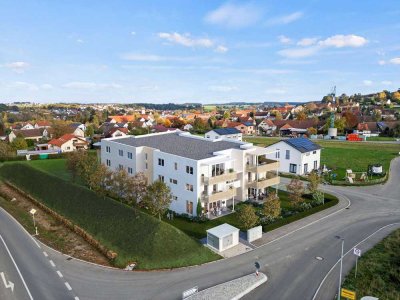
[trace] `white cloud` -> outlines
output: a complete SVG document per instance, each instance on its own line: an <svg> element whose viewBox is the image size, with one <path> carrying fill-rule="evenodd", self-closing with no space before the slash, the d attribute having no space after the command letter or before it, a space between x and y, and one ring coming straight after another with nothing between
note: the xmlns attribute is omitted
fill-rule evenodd
<svg viewBox="0 0 400 300"><path fill-rule="evenodd" d="M6 64L5 63L5 68L6 67L17 73L24 73L27 68L29 68L30 64L26 62L20 61L16 61L18 62L13 62Z"/></svg>
<svg viewBox="0 0 400 300"><path fill-rule="evenodd" d="M93 82L83 82L78 81L74 82L70 82L63 85L61 86L65 88L78 89L99 89L110 88L117 89L122 87L121 85L113 83L107 84L100 84Z"/></svg>
<svg viewBox="0 0 400 300"><path fill-rule="evenodd" d="M46 90L53 89L53 86L50 84L43 84L39 87L42 89Z"/></svg>
<svg viewBox="0 0 400 300"><path fill-rule="evenodd" d="M381 84L386 85L392 85L392 81L389 81L385 80L381 82Z"/></svg>
<svg viewBox="0 0 400 300"><path fill-rule="evenodd" d="M287 93L287 91L283 89L277 88L271 88L273 89L268 89L265 91L267 94L278 95L282 95Z"/></svg>
<svg viewBox="0 0 400 300"><path fill-rule="evenodd" d="M214 51L218 53L226 53L228 50L228 48L224 46L220 45L216 47Z"/></svg>
<svg viewBox="0 0 400 300"><path fill-rule="evenodd" d="M258 22L261 17L261 13L260 9L253 5L249 4L239 4L225 3L215 10L208 13L205 17L205 22L212 24L216 24L231 28L241 28L249 26L254 24Z"/></svg>
<svg viewBox="0 0 400 300"><path fill-rule="evenodd" d="M218 92L229 92L238 90L239 89L235 86L218 85L214 86L209 86L209 88L207 88L211 91Z"/></svg>
<svg viewBox="0 0 400 300"><path fill-rule="evenodd" d="M400 57L395 57L397 58L393 58L388 61L392 64L395 64L400 65Z"/></svg>
<svg viewBox="0 0 400 300"><path fill-rule="evenodd" d="M297 45L302 46L310 46L316 44L316 43L318 40L318 38L304 38L297 42Z"/></svg>
<svg viewBox="0 0 400 300"><path fill-rule="evenodd" d="M279 35L281 36L278 36L279 42L283 44L290 44L292 41L290 38L283 35Z"/></svg>
<svg viewBox="0 0 400 300"><path fill-rule="evenodd" d="M82 44L80 43L84 43L84 40L82 39L77 39L76 42Z"/></svg>
<svg viewBox="0 0 400 300"><path fill-rule="evenodd" d="M278 54L284 57L289 58L300 58L312 56L316 54L320 49L320 47L314 46L310 47L296 48L285 49L278 51Z"/></svg>
<svg viewBox="0 0 400 300"><path fill-rule="evenodd" d="M385 65L386 64L385 60L379 60L378 63L380 65Z"/></svg>
<svg viewBox="0 0 400 300"><path fill-rule="evenodd" d="M368 40L361 36L359 36L351 34L352 35L336 35L328 38L319 42L319 45L326 47L333 47L337 48L350 47L359 47L363 46L368 43Z"/></svg>
<svg viewBox="0 0 400 300"><path fill-rule="evenodd" d="M270 26L275 25L283 25L291 23L298 20L303 17L304 14L300 11L298 11L287 15L281 16L274 18L271 19L266 22L266 24Z"/></svg>
<svg viewBox="0 0 400 300"><path fill-rule="evenodd" d="M130 35L131 34L133 36L137 35L136 34L136 32L135 31L131 31Z"/></svg>
<svg viewBox="0 0 400 300"><path fill-rule="evenodd" d="M206 38L192 38L190 34L180 34L176 32L170 33L161 32L157 35L162 39L164 39L172 43L174 43L188 47L202 47L209 48L214 46L214 42L210 39Z"/></svg>
<svg viewBox="0 0 400 300"><path fill-rule="evenodd" d="M188 57L168 56L163 56L151 54L130 53L125 53L120 56L122 60L135 61L153 62L170 61L192 61L196 59L195 57Z"/></svg>
<svg viewBox="0 0 400 300"><path fill-rule="evenodd" d="M363 84L366 86L370 86L374 83L370 80L363 80Z"/></svg>

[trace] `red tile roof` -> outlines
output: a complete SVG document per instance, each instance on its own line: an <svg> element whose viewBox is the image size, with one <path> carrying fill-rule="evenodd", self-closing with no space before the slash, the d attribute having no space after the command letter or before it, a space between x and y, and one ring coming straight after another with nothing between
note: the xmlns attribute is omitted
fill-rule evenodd
<svg viewBox="0 0 400 300"><path fill-rule="evenodd" d="M49 144L54 145L58 147L60 147L65 143L74 138L76 138L76 136L72 134L64 134L64 135L57 139L53 139L49 141Z"/></svg>

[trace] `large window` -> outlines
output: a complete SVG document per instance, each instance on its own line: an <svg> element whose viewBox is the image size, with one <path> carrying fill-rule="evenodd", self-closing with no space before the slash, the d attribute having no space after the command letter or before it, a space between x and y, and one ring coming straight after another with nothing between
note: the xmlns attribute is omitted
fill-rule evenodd
<svg viewBox="0 0 400 300"><path fill-rule="evenodd" d="M158 180L162 182L164 182L164 176L162 175L158 175Z"/></svg>
<svg viewBox="0 0 400 300"><path fill-rule="evenodd" d="M191 214L192 216L193 212L193 202L189 201L186 201L186 213Z"/></svg>
<svg viewBox="0 0 400 300"><path fill-rule="evenodd" d="M158 165L160 166L164 166L164 159L159 158L158 161Z"/></svg>
<svg viewBox="0 0 400 300"><path fill-rule="evenodd" d="M106 152L109 153L111 152L111 150L110 146L106 146Z"/></svg>
<svg viewBox="0 0 400 300"><path fill-rule="evenodd" d="M119 164L119 170L123 170L124 168L122 164Z"/></svg>
<svg viewBox="0 0 400 300"><path fill-rule="evenodd" d="M316 159L314 162L314 168L312 169L317 170L318 168L318 162Z"/></svg>
<svg viewBox="0 0 400 300"><path fill-rule="evenodd" d="M191 174L193 174L193 167L187 166L186 167L186 173Z"/></svg>
<svg viewBox="0 0 400 300"><path fill-rule="evenodd" d="M297 173L297 165L295 164L290 164L289 168L289 172L292 173Z"/></svg>
<svg viewBox="0 0 400 300"><path fill-rule="evenodd" d="M127 152L127 155L129 159L133 159L133 155L132 152Z"/></svg>
<svg viewBox="0 0 400 300"><path fill-rule="evenodd" d="M109 168L111 166L111 162L108 158L106 161L106 164Z"/></svg>
<svg viewBox="0 0 400 300"><path fill-rule="evenodd" d="M285 158L288 159L290 159L290 150L286 150L286 154Z"/></svg>
<svg viewBox="0 0 400 300"><path fill-rule="evenodd" d="M307 174L308 172L308 163L304 164L304 174Z"/></svg>
<svg viewBox="0 0 400 300"><path fill-rule="evenodd" d="M129 174L133 174L133 169L130 167L128 167L128 172Z"/></svg>
<svg viewBox="0 0 400 300"><path fill-rule="evenodd" d="M212 177L219 176L219 175L223 175L225 170L224 165L222 162L221 164L217 164L212 166Z"/></svg>
<svg viewBox="0 0 400 300"><path fill-rule="evenodd" d="M123 150L119 149L119 156L123 156Z"/></svg>
<svg viewBox="0 0 400 300"><path fill-rule="evenodd" d="M280 158L280 149L276 149L275 158L278 159Z"/></svg>

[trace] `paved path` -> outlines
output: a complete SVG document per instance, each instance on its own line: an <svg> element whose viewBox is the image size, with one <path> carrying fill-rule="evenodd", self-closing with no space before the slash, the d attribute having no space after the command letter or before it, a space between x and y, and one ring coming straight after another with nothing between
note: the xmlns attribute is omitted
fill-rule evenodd
<svg viewBox="0 0 400 300"><path fill-rule="evenodd" d="M77 295L81 299L180 299L183 291L195 286L202 290L254 272L254 261L261 263L261 269L268 277L268 283L259 287L244 298L247 299L312 299L320 286L316 299L332 299L335 295L337 288L338 273L336 269L331 270L340 256L340 241L336 239L335 234L345 237L345 252L364 240L359 247L364 250L373 245L396 228L400 228L400 157L391 163L391 176L385 185L366 187L344 187L324 186L326 190L352 202L351 206L300 229L294 229L290 232L283 232L265 245L241 255L200 266L160 272L129 272L101 267L74 259L70 259L42 245L40 250L28 235L0 209L0 234L4 237L21 268L21 272L33 294L40 295L34 299L72 299ZM23 289L10 263L2 268L10 271L10 275L16 283L16 288ZM350 256L344 262L345 271L354 265ZM47 252L56 267L50 265L47 257L43 256L43 251ZM62 272L63 278L57 278L56 269ZM72 291L66 289L65 281L72 287ZM5 264L3 254L0 263ZM0 291L4 292L4 287L0 284ZM316 259L317 256L323 257L322 261ZM329 274L321 285L328 272Z"/></svg>

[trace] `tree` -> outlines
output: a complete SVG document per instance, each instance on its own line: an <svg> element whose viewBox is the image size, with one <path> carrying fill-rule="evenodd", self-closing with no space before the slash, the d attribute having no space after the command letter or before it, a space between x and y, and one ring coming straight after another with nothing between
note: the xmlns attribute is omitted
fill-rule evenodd
<svg viewBox="0 0 400 300"><path fill-rule="evenodd" d="M172 119L171 123L171 127L176 128L181 128L185 125L185 121L183 119L176 117Z"/></svg>
<svg viewBox="0 0 400 300"><path fill-rule="evenodd" d="M169 119L165 119L163 123L164 123L164 126L169 128L170 126L171 128L171 121Z"/></svg>
<svg viewBox="0 0 400 300"><path fill-rule="evenodd" d="M202 207L200 197L197 202L196 213L197 217L203 216L202 215L203 209Z"/></svg>
<svg viewBox="0 0 400 300"><path fill-rule="evenodd" d="M69 152L67 155L66 167L69 172L71 173L72 179L75 183L75 181L79 173L79 169L80 161L83 156L82 154L82 150L78 150L78 151Z"/></svg>
<svg viewBox="0 0 400 300"><path fill-rule="evenodd" d="M307 118L307 116L304 111L299 111L301 112L297 113L296 119L300 121L308 119Z"/></svg>
<svg viewBox="0 0 400 300"><path fill-rule="evenodd" d="M293 206L298 206L305 200L301 197L304 193L304 187L303 182L296 178L293 178L290 182L286 187L289 194L289 197Z"/></svg>
<svg viewBox="0 0 400 300"><path fill-rule="evenodd" d="M13 156L14 154L13 148L10 145L5 142L0 142L0 157L4 157Z"/></svg>
<svg viewBox="0 0 400 300"><path fill-rule="evenodd" d="M281 213L281 209L280 200L275 194L271 193L267 198L263 206L263 212L264 216L270 219L275 219L279 217Z"/></svg>
<svg viewBox="0 0 400 300"><path fill-rule="evenodd" d="M258 223L259 219L255 212L254 206L245 204L240 209L238 218L244 229L248 230L249 229L253 227Z"/></svg>
<svg viewBox="0 0 400 300"><path fill-rule="evenodd" d="M194 120L193 127L193 131L197 132L198 133L204 133L210 129L210 128L207 122L203 121L201 118L197 118Z"/></svg>
<svg viewBox="0 0 400 300"><path fill-rule="evenodd" d="M90 187L90 179L91 173L95 171L99 163L97 157L97 156L89 154L89 153L81 149L80 154L81 152L81 157L78 161L78 174L81 178L83 181L85 185Z"/></svg>
<svg viewBox="0 0 400 300"><path fill-rule="evenodd" d="M227 111L229 110L225 111L223 115L223 119L230 119L231 115L229 111Z"/></svg>
<svg viewBox="0 0 400 300"><path fill-rule="evenodd" d="M279 111L275 110L274 112L275 116L275 119L278 120L282 120L282 118L283 118L281 113Z"/></svg>
<svg viewBox="0 0 400 300"><path fill-rule="evenodd" d="M108 191L108 187L111 185L113 172L112 171L108 169L108 167L103 164L98 164L94 171L90 174L89 179L89 185L90 187L94 192L100 196L104 197L106 196Z"/></svg>
<svg viewBox="0 0 400 300"><path fill-rule="evenodd" d="M308 181L307 188L311 194L314 194L317 190L318 192L318 187L321 180L318 174L314 172L312 172L308 177L309 183Z"/></svg>
<svg viewBox="0 0 400 300"><path fill-rule="evenodd" d="M373 119L378 122L379 121L382 119L382 114L381 110L377 109L375 109L372 114Z"/></svg>
<svg viewBox="0 0 400 300"><path fill-rule="evenodd" d="M71 129L67 123L63 121L58 121L54 120L52 123L51 130L52 128L52 137L54 138L58 138L65 134L69 133L71 130Z"/></svg>
<svg viewBox="0 0 400 300"><path fill-rule="evenodd" d="M94 133L94 127L92 125L88 125L90 126L87 126L85 133L85 135L89 137L93 137Z"/></svg>
<svg viewBox="0 0 400 300"><path fill-rule="evenodd" d="M346 121L346 127L350 129L354 128L358 123L358 119L357 118L352 112L348 111L346 111L343 115L343 117Z"/></svg>
<svg viewBox="0 0 400 300"><path fill-rule="evenodd" d="M15 150L20 150L27 149L28 147L28 145L26 141L23 137L17 137L10 143L11 147Z"/></svg>
<svg viewBox="0 0 400 300"><path fill-rule="evenodd" d="M135 176L130 176L127 183L128 187L127 186L128 194L126 200L127 200L127 204L132 205L133 205L141 201L145 195L147 190L147 178L143 172L139 172L134 175Z"/></svg>
<svg viewBox="0 0 400 300"><path fill-rule="evenodd" d="M317 129L313 127L309 127L308 129L307 127L307 131L309 135L313 135L317 134Z"/></svg>
<svg viewBox="0 0 400 300"><path fill-rule="evenodd" d="M164 182L160 181L156 181L149 185L146 193L143 198L143 202L148 208L151 214L159 217L159 220L161 220L161 216L168 210L172 201L172 194L170 189Z"/></svg>
<svg viewBox="0 0 400 300"><path fill-rule="evenodd" d="M112 181L110 186L110 190L113 197L117 198L119 201L123 202L123 201L126 197L128 193L128 179L129 175L125 169L123 169L113 172L112 177Z"/></svg>

